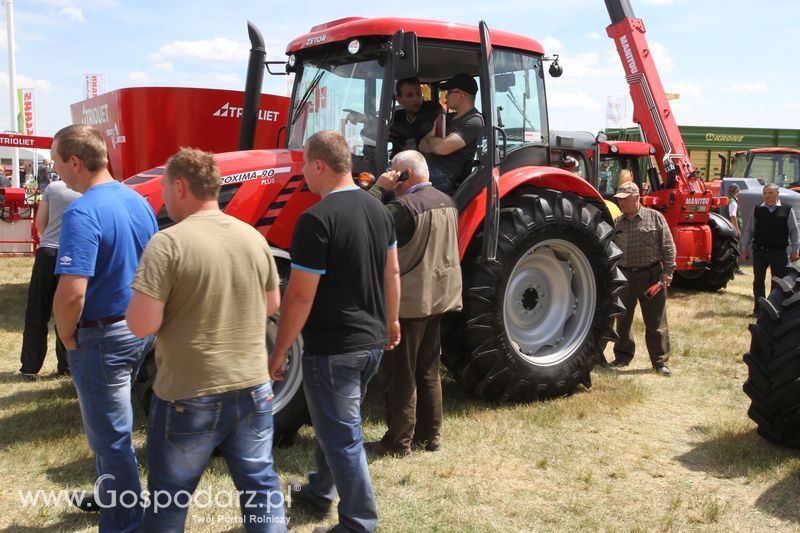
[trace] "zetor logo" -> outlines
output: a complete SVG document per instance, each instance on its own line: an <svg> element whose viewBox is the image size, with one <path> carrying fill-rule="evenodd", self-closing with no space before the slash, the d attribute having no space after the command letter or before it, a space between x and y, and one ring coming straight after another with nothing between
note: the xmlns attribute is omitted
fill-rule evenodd
<svg viewBox="0 0 800 533"><path fill-rule="evenodd" d="M634 74L638 73L638 69L635 62L627 37L623 35L620 38L620 42L626 62L630 71L630 74Z"/></svg>
<svg viewBox="0 0 800 533"><path fill-rule="evenodd" d="M212 114L211 116L237 118L241 118L243 112L243 108L234 106L231 106L229 102L226 102L222 107ZM268 121L277 121L280 113L276 111L260 109L258 113L258 119Z"/></svg>
<svg viewBox="0 0 800 533"><path fill-rule="evenodd" d="M709 198L688 198L684 201L686 205L705 205L709 204L711 199Z"/></svg>
<svg viewBox="0 0 800 533"><path fill-rule="evenodd" d="M305 46L309 46L323 43L327 40L327 36L325 34L307 39Z"/></svg>

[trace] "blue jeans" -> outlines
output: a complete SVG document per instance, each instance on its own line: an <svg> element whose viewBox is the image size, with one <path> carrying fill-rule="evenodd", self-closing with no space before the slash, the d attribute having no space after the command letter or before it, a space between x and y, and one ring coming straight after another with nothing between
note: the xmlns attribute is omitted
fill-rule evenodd
<svg viewBox="0 0 800 533"><path fill-rule="evenodd" d="M338 493L340 500L338 507L340 528L349 531L374 531L377 524L377 508L364 451L360 408L368 383L377 371L383 351L382 346L356 352L326 356L316 356L305 353L302 360L304 389L311 418L317 439L316 454L317 471L309 474L308 492L317 500L332 503Z"/></svg>
<svg viewBox="0 0 800 533"><path fill-rule="evenodd" d="M230 392L175 401L165 401L154 395L149 414L148 443L148 487L150 494L150 503L145 512L143 532L183 532L190 499L215 448L219 448L227 464L237 490L244 526L249 532L286 532L283 497L278 476L274 469L271 451L273 438L272 389L269 382L258 386ZM203 501L217 501L217 494L203 495Z"/></svg>
<svg viewBox="0 0 800 533"><path fill-rule="evenodd" d="M73 382L77 391L85 431L89 445L95 456L97 480L94 491L100 510L99 531L104 532L120 532L135 531L140 525L143 513L138 498L142 490L131 436L133 419L131 400L131 386L144 355L152 346L154 337L139 339L129 331L126 321L113 324L77 330L77 349L67 352Z"/></svg>

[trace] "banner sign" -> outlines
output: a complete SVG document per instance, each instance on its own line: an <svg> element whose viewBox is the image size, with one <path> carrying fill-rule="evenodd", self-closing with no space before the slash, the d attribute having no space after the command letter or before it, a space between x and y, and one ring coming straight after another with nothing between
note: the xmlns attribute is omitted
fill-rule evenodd
<svg viewBox="0 0 800 533"><path fill-rule="evenodd" d="M52 145L52 137L35 136L0 133L0 147L24 148L29 149L50 149Z"/></svg>
<svg viewBox="0 0 800 533"><path fill-rule="evenodd" d="M105 92L105 78L104 74L84 74L83 79L84 99L89 99L97 96Z"/></svg>
<svg viewBox="0 0 800 533"><path fill-rule="evenodd" d="M18 89L19 109L20 110L17 119L18 125L17 130L20 134L27 135L33 135L35 132L34 113L33 104L33 89Z"/></svg>
<svg viewBox="0 0 800 533"><path fill-rule="evenodd" d="M609 96L607 100L606 123L606 127L621 127L626 114L626 96L614 97Z"/></svg>

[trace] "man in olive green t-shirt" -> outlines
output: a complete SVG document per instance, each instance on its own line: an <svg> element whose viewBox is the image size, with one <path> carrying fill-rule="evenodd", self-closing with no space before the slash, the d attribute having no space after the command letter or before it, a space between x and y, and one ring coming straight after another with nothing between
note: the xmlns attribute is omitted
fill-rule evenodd
<svg viewBox="0 0 800 533"><path fill-rule="evenodd" d="M286 528L279 479L272 465L272 393L265 345L267 316L277 311L280 302L278 272L267 242L256 229L218 210L220 175L212 154L185 147L168 160L162 183L164 203L170 216L177 224L154 235L144 251L132 286L134 291L126 316L130 330L139 337L156 333L156 374L148 431L148 486L151 502L145 513L143 530L182 530L190 503L179 497L181 492L193 493L214 448L220 448L239 492L244 526L283 532Z"/></svg>

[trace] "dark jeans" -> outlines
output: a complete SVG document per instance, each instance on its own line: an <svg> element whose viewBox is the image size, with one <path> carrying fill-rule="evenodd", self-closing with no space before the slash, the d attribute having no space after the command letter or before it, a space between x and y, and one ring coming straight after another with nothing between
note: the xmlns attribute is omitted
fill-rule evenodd
<svg viewBox="0 0 800 533"><path fill-rule="evenodd" d="M624 314L617 318L617 332L619 339L614 346L615 359L628 364L633 358L635 353L635 342L632 335L631 328L637 303L641 304L643 321L645 326L645 338L648 351L653 367L658 368L665 366L669 358L670 345L668 327L666 315L666 290L662 289L652 298L647 298L644 294L647 289L659 280L661 272L660 264L656 264L652 268L635 271L628 269L621 269L629 281L627 286L620 291L620 298L626 309Z"/></svg>
<svg viewBox="0 0 800 533"><path fill-rule="evenodd" d="M146 508L142 532L179 532L184 530L189 504L214 449L218 447L226 462L236 487L245 529L250 532L286 532L284 501L278 477L273 467L272 452L273 427L272 404L273 396L270 382L242 390L175 401L166 401L154 396L149 418L148 437L148 486L151 504ZM203 505L203 500L216 500L217 494L211 493L210 497L198 498L198 505Z"/></svg>
<svg viewBox="0 0 800 533"><path fill-rule="evenodd" d="M130 332L125 321L109 325L77 329L77 349L67 350L73 382L77 391L84 429L90 447L95 456L96 476L94 495L100 507L99 532L135 532L141 524L142 510L138 497L141 493L138 466L132 440L133 412L131 402L131 385L144 355L154 343L154 337L139 339Z"/></svg>
<svg viewBox="0 0 800 533"><path fill-rule="evenodd" d="M754 305L754 311L758 312L758 299L765 296L765 279L768 267L770 269L771 277L783 277L787 275L788 271L789 259L785 249L769 250L755 248L753 252L753 267L754 279L753 283ZM771 283L771 290L774 289L774 283Z"/></svg>
<svg viewBox="0 0 800 533"><path fill-rule="evenodd" d="M53 301L59 277L54 273L58 251L56 248L44 247L38 247L36 254L28 290L21 354L21 365L20 372L28 374L37 374L42 368L48 348L48 325L51 317ZM56 334L56 343L57 371L63 374L70 370L64 345Z"/></svg>
<svg viewBox="0 0 800 533"><path fill-rule="evenodd" d="M447 194L452 195L458 187L459 184L455 176L433 165L429 165L429 180L433 186L435 188Z"/></svg>
<svg viewBox="0 0 800 533"><path fill-rule="evenodd" d="M376 504L363 443L360 407L369 381L376 373L383 350L381 346L371 349L335 355L321 356L305 354L302 360L304 389L311 419L317 439L316 454L317 471L309 474L308 491L314 499L332 503L338 493L340 500L338 505L339 523L337 530L361 532L371 532L375 530L378 518Z"/></svg>
<svg viewBox="0 0 800 533"><path fill-rule="evenodd" d="M401 340L399 345L382 357L378 373L378 379L385 396L387 412L387 431L382 440L383 445L392 450L402 449L409 450L413 441L426 442L435 446L439 446L442 421L442 392L439 374L440 360L440 331L441 315L416 319L401 319Z"/></svg>

